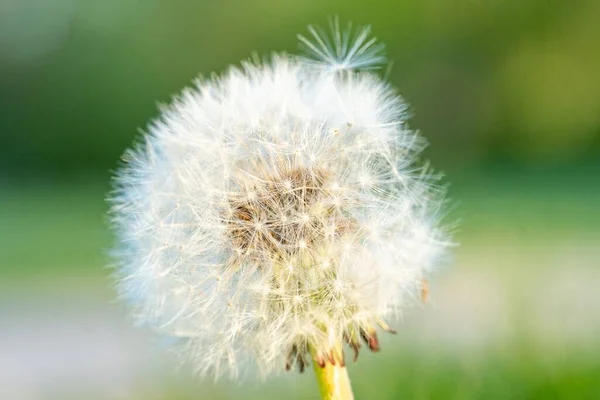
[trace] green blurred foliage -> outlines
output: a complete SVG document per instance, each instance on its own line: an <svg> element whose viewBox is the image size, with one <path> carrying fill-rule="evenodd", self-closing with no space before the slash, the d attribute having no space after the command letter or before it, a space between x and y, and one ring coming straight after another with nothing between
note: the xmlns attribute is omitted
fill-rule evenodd
<svg viewBox="0 0 600 400"><path fill-rule="evenodd" d="M109 0L94 2L71 0L4 0L0 6L0 165L5 175L20 174L102 172L114 167L121 152L156 113L156 102L165 102L198 75L219 72L256 51L260 56L275 51L297 51L296 36L309 24L326 24L326 16L339 15L343 21L372 25L374 33L387 45L389 58L393 63L388 77L410 103L414 114L412 125L423 131L432 143L429 154L442 169L472 169L507 164L537 168L596 162L600 153L600 3L594 0L568 2L547 0L511 1L487 0L323 1L207 1Z"/></svg>

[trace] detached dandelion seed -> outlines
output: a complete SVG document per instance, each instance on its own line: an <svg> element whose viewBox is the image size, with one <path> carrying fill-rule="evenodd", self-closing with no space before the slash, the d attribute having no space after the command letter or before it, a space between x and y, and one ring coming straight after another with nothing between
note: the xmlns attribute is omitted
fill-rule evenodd
<svg viewBox="0 0 600 400"><path fill-rule="evenodd" d="M251 370L264 375L294 367L302 372L312 359L324 399L352 399L345 367L344 345L358 357L363 342L371 351L379 351L378 330L394 332L387 324L412 299L428 293L426 276L437 264L449 242L439 223L444 194L430 168L416 164L425 141L406 126L406 105L392 88L369 70L384 63L383 46L370 37L368 28L341 31L337 20L333 20L331 37L316 28L309 28L310 38L299 37L308 54L304 57L280 54L264 62L247 61L210 80L198 80L194 87L185 89L150 127L141 141L126 153L111 196L111 215L119 240L114 252L119 291L132 306L136 319L160 333L179 338L177 348L198 374L236 377Z"/></svg>

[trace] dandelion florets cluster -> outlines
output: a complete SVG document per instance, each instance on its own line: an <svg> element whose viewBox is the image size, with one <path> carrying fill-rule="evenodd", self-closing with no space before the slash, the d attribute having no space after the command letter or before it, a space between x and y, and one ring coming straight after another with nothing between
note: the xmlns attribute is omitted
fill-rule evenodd
<svg viewBox="0 0 600 400"><path fill-rule="evenodd" d="M438 223L443 194L430 170L416 162L425 141L406 126L406 105L390 86L375 74L359 70L381 61L380 48L361 30L352 43L346 35L309 42L318 60L281 54L264 61L249 61L211 80L199 80L165 108L139 144L125 154L112 197L112 217L120 240L115 250L120 293L131 303L138 321L166 335L178 338L180 350L199 373L237 374L245 363L253 363L262 374L297 365L302 371L308 359L344 363L339 343L346 343L357 355L362 341L372 350L378 350L377 329L390 330L386 323L422 290L425 276L437 263L448 242Z"/></svg>

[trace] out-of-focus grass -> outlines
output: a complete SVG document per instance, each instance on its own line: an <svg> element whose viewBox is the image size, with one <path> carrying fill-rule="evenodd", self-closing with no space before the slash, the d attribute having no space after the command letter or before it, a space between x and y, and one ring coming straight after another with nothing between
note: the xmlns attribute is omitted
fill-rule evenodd
<svg viewBox="0 0 600 400"><path fill-rule="evenodd" d="M597 183L597 177L600 170L591 168L585 171L567 171L552 174L530 173L492 173L484 175L457 178L450 187L450 194L455 204L450 218L457 217L461 219L460 234L466 239L480 236L482 233L489 234L501 233L506 231L519 232L533 241L572 236L596 235L600 220L600 213L597 207L600 202L600 187Z"/></svg>
<svg viewBox="0 0 600 400"><path fill-rule="evenodd" d="M98 184L80 183L75 185L39 186L30 186L24 189L4 188L0 190L0 267L0 274L9 276L50 275L60 275L66 272L79 275L100 275L107 272L101 268L107 263L106 253L110 245L111 237L107 228L106 205L104 199L109 186Z"/></svg>
<svg viewBox="0 0 600 400"><path fill-rule="evenodd" d="M548 361L540 352L528 343L516 343L512 347L483 354L477 359L449 357L434 352L418 353L407 348L405 352L393 349L394 359L385 355L390 349L381 354L374 355L349 366L356 399L383 400L407 399L420 400L441 399L445 400L494 399L502 400L549 399L573 399L590 400L600 398L600 362L582 359L580 354L568 355ZM200 398L219 400L243 398L254 399L315 399L317 391L311 369L302 376L293 374L277 384L260 385L254 384L228 386L223 384L211 389L206 384L173 382L165 395L148 398L155 399L197 399L200 392Z"/></svg>

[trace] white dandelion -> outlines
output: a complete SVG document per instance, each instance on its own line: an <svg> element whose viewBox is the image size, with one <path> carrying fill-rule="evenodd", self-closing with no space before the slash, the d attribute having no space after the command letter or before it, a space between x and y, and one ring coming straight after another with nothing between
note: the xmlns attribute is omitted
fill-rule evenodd
<svg viewBox="0 0 600 400"><path fill-rule="evenodd" d="M379 349L377 329L392 331L387 325L425 286L425 277L437 264L449 242L438 221L444 195L430 169L419 165L416 159L425 141L406 126L406 105L388 84L372 73L355 70L373 67L382 61L381 46L368 37L368 29L341 34L335 21L333 38L328 39L310 27L313 41L301 38L316 60L281 54L263 62L248 61L211 80L198 80L192 88L185 89L149 128L142 141L124 155L124 164L117 175L111 214L119 239L115 252L119 291L131 303L138 321L161 333L179 338L181 352L199 374L232 375L257 369L262 375L296 366L302 371L311 358L318 369L344 365L344 344L357 355L363 341L373 352ZM330 68L313 68L316 63Z"/></svg>

